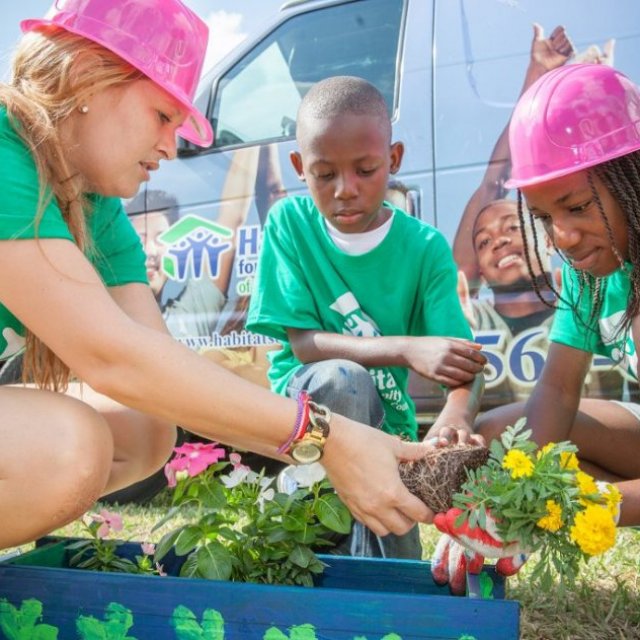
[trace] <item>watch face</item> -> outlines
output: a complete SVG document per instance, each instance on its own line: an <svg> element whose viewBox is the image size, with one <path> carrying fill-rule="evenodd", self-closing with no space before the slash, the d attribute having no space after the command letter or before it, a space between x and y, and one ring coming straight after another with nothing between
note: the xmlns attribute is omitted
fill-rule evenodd
<svg viewBox="0 0 640 640"><path fill-rule="evenodd" d="M291 451L291 455L293 459L302 464L309 464L315 462L321 458L322 452L321 448L316 443L303 441L296 445Z"/></svg>

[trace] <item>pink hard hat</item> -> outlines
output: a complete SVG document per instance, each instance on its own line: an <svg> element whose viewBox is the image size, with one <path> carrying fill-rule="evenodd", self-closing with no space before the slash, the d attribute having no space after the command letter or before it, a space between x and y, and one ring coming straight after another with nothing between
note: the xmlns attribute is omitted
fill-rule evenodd
<svg viewBox="0 0 640 640"><path fill-rule="evenodd" d="M508 188L520 188L548 181L582 170L640 149L640 88L624 75L609 66L594 64L565 65L547 73L535 82L521 97L516 105L509 128L509 138L512 165L511 178L504 184Z"/></svg>
<svg viewBox="0 0 640 640"><path fill-rule="evenodd" d="M178 134L189 141L202 146L209 146L214 139L210 122L192 105L201 72L208 40L208 26L179 0L54 0L53 4L43 19L29 19L21 22L21 29L26 32L50 25L54 25L98 43L118 55L152 80L176 99L188 112L188 117L178 130Z"/></svg>

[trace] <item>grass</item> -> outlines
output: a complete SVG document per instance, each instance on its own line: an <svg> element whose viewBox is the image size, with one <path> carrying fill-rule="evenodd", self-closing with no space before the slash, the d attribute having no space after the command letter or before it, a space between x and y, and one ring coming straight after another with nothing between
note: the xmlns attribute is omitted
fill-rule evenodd
<svg viewBox="0 0 640 640"><path fill-rule="evenodd" d="M583 568L574 592L561 594L556 590L549 593L543 592L530 583L529 575L535 563L535 555L524 566L518 575L507 579L507 598L520 601L521 631L521 640L640 640L640 530L626 528L619 531L616 546L604 555L592 559ZM429 559L440 534L434 527L422 526L422 540L425 558Z"/></svg>
<svg viewBox="0 0 640 640"><path fill-rule="evenodd" d="M508 580L506 597L520 601L521 640L640 640L640 529L621 529L616 547L600 557L592 559L583 569L580 579L573 592L561 594L557 590L545 594L527 580L535 558L525 565L519 575ZM163 492L147 506L126 505L109 509L119 511L125 523L123 538L142 541L157 541L166 530L149 533L153 527L164 515L169 505L169 493ZM433 526L421 526L421 535L425 559L429 558L440 534ZM73 523L53 533L65 536L83 536L80 523ZM20 550L28 550L31 545L27 545Z"/></svg>

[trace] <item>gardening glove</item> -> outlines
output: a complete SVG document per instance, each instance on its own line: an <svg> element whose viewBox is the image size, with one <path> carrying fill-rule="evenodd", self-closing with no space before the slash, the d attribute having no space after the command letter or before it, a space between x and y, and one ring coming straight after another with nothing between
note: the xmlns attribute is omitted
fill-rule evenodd
<svg viewBox="0 0 640 640"><path fill-rule="evenodd" d="M443 534L437 544L431 560L431 571L435 583L439 585L448 585L452 595L464 595L466 591L466 578L467 572L474 573L480 573L484 562L483 556L477 553L468 551L452 537L447 534Z"/></svg>
<svg viewBox="0 0 640 640"><path fill-rule="evenodd" d="M485 530L479 527L471 528L467 520L456 528L455 522L462 512L459 508L453 508L444 513L435 514L434 525L444 534L437 545L432 564L432 572L435 580L439 585L449 582L452 593L459 593L464 586L465 572L477 573L481 571L485 558L497 558L496 572L504 576L511 576L518 572L528 557L527 552L516 542L505 543L499 536L495 520L487 513ZM457 548L452 543L462 547L464 553L460 554ZM458 560L460 555L464 556L464 560ZM454 584L450 583L453 578Z"/></svg>

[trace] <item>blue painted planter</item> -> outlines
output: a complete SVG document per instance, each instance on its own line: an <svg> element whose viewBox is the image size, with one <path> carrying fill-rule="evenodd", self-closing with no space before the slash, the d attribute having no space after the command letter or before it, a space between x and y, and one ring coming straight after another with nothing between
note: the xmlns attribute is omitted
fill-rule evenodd
<svg viewBox="0 0 640 640"><path fill-rule="evenodd" d="M427 562L320 556L328 565L316 588L261 585L180 578L93 572L68 568L64 541L57 540L0 564L0 630L8 638L4 625L18 612L31 609L42 616L36 622L51 627L25 636L46 640L114 638L145 640L321 640L413 640L434 639L517 640L519 633L519 604L504 598L504 582L489 569L481 581L485 586L493 581L493 593L490 599L449 596L447 589L434 585ZM131 557L140 552L139 545L129 543L122 546L123 554ZM118 628L119 635L98 635L97 628ZM167 561L164 568L175 573L180 563Z"/></svg>

